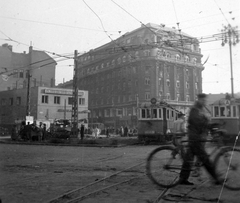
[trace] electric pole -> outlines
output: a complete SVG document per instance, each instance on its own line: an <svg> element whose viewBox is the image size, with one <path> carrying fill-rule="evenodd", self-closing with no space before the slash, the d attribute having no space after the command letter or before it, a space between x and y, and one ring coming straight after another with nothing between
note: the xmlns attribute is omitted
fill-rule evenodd
<svg viewBox="0 0 240 203"><path fill-rule="evenodd" d="M239 27L232 27L229 23L228 26L223 26L222 33L222 44L220 45L224 46L227 42L229 45L230 57L230 61L231 77L231 95L233 99L234 97L234 90L233 75L232 58L232 46L235 46L238 42L239 44L239 38L237 28Z"/></svg>
<svg viewBox="0 0 240 203"><path fill-rule="evenodd" d="M74 63L73 80L73 89L72 106L72 134L73 138L76 138L78 135L78 71L77 54L77 50L75 50L74 55Z"/></svg>
<svg viewBox="0 0 240 203"><path fill-rule="evenodd" d="M30 74L30 70L27 70L27 105L26 112L26 116L30 116L30 81L31 75Z"/></svg>

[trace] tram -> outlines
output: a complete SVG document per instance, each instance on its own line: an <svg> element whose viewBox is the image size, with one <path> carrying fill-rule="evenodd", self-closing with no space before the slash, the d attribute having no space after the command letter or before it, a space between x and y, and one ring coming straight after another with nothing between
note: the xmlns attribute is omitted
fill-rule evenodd
<svg viewBox="0 0 240 203"><path fill-rule="evenodd" d="M152 141L157 142L163 142L169 141L171 140L173 125L174 122L177 118L177 114L182 113L165 102L160 102L159 105L154 97L152 100L151 98L151 104L144 104L144 106L138 107L138 140L141 142L148 143Z"/></svg>
<svg viewBox="0 0 240 203"><path fill-rule="evenodd" d="M233 142L235 141L236 137L240 132L240 99L232 98L225 98L218 100L211 104L212 119L210 120L214 123L217 123L222 124L224 128L227 132L226 137L227 135L226 140L228 139L228 141ZM238 142L239 144L239 139Z"/></svg>

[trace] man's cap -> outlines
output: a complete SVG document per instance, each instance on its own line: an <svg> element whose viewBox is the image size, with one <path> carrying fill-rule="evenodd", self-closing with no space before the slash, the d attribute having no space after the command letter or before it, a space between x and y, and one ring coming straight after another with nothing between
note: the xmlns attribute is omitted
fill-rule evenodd
<svg viewBox="0 0 240 203"><path fill-rule="evenodd" d="M206 98L207 96L207 94L201 93L197 95L198 99Z"/></svg>

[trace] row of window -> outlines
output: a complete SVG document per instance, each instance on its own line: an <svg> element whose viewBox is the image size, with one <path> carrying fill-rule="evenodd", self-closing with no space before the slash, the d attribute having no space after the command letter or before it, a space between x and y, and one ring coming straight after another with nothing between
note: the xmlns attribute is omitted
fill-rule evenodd
<svg viewBox="0 0 240 203"><path fill-rule="evenodd" d="M113 104L118 103L118 104L127 102L136 101L137 101L138 97L138 94L134 95L129 95L117 96L117 100L115 100L115 97L111 97L107 99L103 98L94 100L91 101L91 106L98 105ZM172 97L171 99L171 95L170 93L166 93L166 96L162 96L162 91L159 92L159 96L162 100L163 99L169 100L182 101L184 100L181 100L181 96L178 92L173 99ZM144 97L146 101L149 101L152 97L151 93L146 91ZM190 96L191 95L187 94L184 101L188 102L190 101Z"/></svg>
<svg viewBox="0 0 240 203"><path fill-rule="evenodd" d="M161 108L141 108L139 114L139 119L142 120L147 120L145 119L154 120L162 120L163 118L163 109ZM166 116L167 120L174 120L176 119L176 115L175 111L174 111L170 109L166 109Z"/></svg>
<svg viewBox="0 0 240 203"><path fill-rule="evenodd" d="M110 61L99 64L101 65L97 65L94 67L90 67L86 69L82 70L83 71L79 74L84 75L94 73L102 69L116 66L126 62L131 62L136 60L139 59L139 51L137 51L133 54L125 55L116 59L114 59ZM166 50L160 51L160 49L157 53L157 56L160 57L164 57L168 59L171 59L172 57L170 53L166 52L164 51ZM144 51L143 52L143 56L149 56L151 55L151 51L150 50L146 50ZM179 61L182 59L180 55L178 54L175 55L175 60L178 61ZM189 62L190 60L189 56L184 56L184 62ZM197 59L196 58L192 58L192 63L195 64L197 63Z"/></svg>
<svg viewBox="0 0 240 203"><path fill-rule="evenodd" d="M132 85L138 86L138 80L135 80L134 85L131 81L120 83L118 83L116 87L113 85L108 85L104 87L97 87L96 89L93 87L89 87L90 94L94 94L94 93L98 94L108 92L113 91L117 89L118 90L123 90L123 91L131 87ZM150 77L145 77L144 84L150 87L151 83ZM160 89L162 89L163 83L161 78L159 78L158 84ZM171 83L169 79L167 79L166 82L167 87L170 87L171 85ZM180 82L178 79L176 82L176 88L180 88ZM186 89L190 89L190 83L188 82L186 82L186 86L185 87ZM198 82L195 82L195 89L197 90L199 85Z"/></svg>
<svg viewBox="0 0 240 203"><path fill-rule="evenodd" d="M0 104L2 106L8 106L6 105L13 106L14 104L14 98L12 97L13 98L5 99L7 98L2 98ZM60 101L64 99L59 96L54 96L53 101L54 104L58 104L58 105L62 104L63 106L63 101ZM49 102L49 95L42 95L41 102L41 103L46 104L50 103ZM72 97L68 97L67 100L67 104L65 105L72 105L73 101L73 98ZM79 98L78 103L80 105L85 105L85 98ZM21 97L16 97L16 105L21 105L22 101Z"/></svg>
<svg viewBox="0 0 240 203"><path fill-rule="evenodd" d="M129 95L117 96L116 101L118 103L122 103L134 101L138 101L137 100L138 95L137 94L135 95ZM113 104L115 104L115 98L113 97L106 99L103 98L101 99L92 100L91 103L92 106L95 105Z"/></svg>
<svg viewBox="0 0 240 203"><path fill-rule="evenodd" d="M65 98L61 98L60 96L54 96L53 101L54 104L63 105L65 101ZM42 99L41 102L45 104L48 104L49 102L49 95L42 95ZM68 97L66 100L66 105L72 105L73 103L73 99L72 97ZM85 105L85 98L78 98L78 104L81 105Z"/></svg>
<svg viewBox="0 0 240 203"><path fill-rule="evenodd" d="M2 98L0 104L2 106L8 106L6 105L11 106L15 105L14 104L14 98L8 98L10 99ZM22 103L21 98L21 97L16 97L16 105L21 105L21 101Z"/></svg>
<svg viewBox="0 0 240 203"><path fill-rule="evenodd" d="M213 109L213 117L237 117L237 106L214 106Z"/></svg>
<svg viewBox="0 0 240 203"><path fill-rule="evenodd" d="M94 110L92 111L92 115L94 118L99 117L104 117L102 116L107 117L124 116L128 116L137 115L137 108L135 107L127 107L123 108L114 108L102 110Z"/></svg>

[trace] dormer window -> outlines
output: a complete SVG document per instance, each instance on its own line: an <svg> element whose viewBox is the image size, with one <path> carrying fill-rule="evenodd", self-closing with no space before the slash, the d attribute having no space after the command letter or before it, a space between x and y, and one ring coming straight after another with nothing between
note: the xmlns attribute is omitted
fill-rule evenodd
<svg viewBox="0 0 240 203"><path fill-rule="evenodd" d="M185 56L184 60L186 61L184 62L189 62L189 57L187 56Z"/></svg>
<svg viewBox="0 0 240 203"><path fill-rule="evenodd" d="M176 54L175 58L176 60L180 60L181 58L179 54Z"/></svg>
<svg viewBox="0 0 240 203"><path fill-rule="evenodd" d="M123 56L122 61L125 62L126 62L126 56Z"/></svg>

